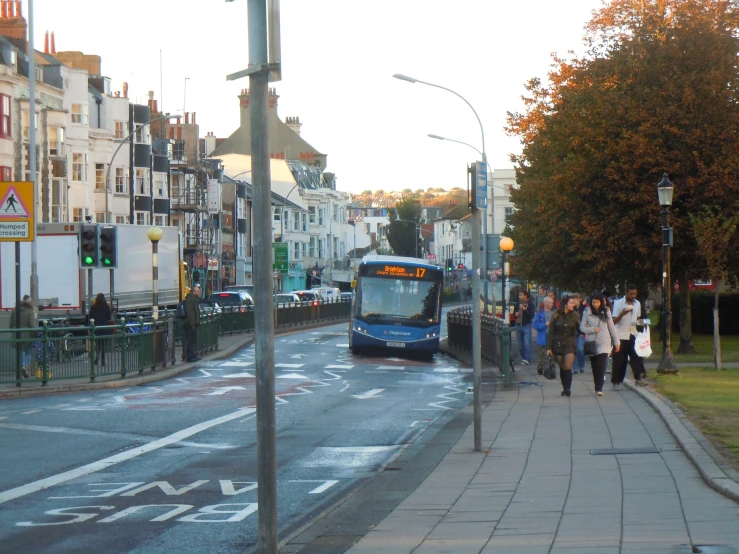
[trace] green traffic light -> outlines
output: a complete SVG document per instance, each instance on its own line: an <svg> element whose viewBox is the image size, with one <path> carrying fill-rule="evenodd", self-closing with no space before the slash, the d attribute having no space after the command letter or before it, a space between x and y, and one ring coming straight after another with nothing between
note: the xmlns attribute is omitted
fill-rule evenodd
<svg viewBox="0 0 739 554"><path fill-rule="evenodd" d="M94 261L94 259L90 256L86 256L84 259L85 264L88 265L93 265Z"/></svg>
<svg viewBox="0 0 739 554"><path fill-rule="evenodd" d="M103 258L103 264L107 266L110 266L111 264L111 260L108 258Z"/></svg>

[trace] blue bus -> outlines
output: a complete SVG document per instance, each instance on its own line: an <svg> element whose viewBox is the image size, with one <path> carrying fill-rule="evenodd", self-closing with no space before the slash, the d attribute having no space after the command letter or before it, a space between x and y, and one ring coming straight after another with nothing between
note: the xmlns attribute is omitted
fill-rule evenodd
<svg viewBox="0 0 739 554"><path fill-rule="evenodd" d="M355 300L350 321L349 334L349 345L353 354L362 350L381 348L420 354L429 360L439 349L439 341L444 273L443 269L414 258L372 255L364 257L358 269Z"/></svg>

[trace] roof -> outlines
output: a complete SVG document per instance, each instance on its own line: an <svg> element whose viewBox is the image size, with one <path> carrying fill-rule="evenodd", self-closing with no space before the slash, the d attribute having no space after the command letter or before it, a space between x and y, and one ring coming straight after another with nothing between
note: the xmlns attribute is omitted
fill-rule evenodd
<svg viewBox="0 0 739 554"><path fill-rule="evenodd" d="M284 197L272 191L271 194L271 205L276 206L281 206L300 211L306 211L305 208L288 200ZM253 186L249 181L236 180L224 175L222 180L230 182L244 184L247 190L247 196L253 197Z"/></svg>
<svg viewBox="0 0 739 554"><path fill-rule="evenodd" d="M459 204L439 217L438 220L460 220L469 214L469 209L467 205L463 204Z"/></svg>

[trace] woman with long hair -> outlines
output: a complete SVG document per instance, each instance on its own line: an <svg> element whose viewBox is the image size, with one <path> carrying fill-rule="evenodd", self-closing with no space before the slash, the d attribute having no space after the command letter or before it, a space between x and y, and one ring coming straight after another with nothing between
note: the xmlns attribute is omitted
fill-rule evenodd
<svg viewBox="0 0 739 554"><path fill-rule="evenodd" d="M103 293L99 293L96 298L90 310L89 319L98 327L106 326L110 325L113 319L112 311L107 302ZM102 358L102 367L105 367L105 360L106 348L110 340L108 337L113 334L111 329L102 329L95 332L97 339L95 342L96 349L95 364L96 366L100 357Z"/></svg>
<svg viewBox="0 0 739 554"><path fill-rule="evenodd" d="M579 330L586 335L585 342L595 341L596 353L589 355L593 375L595 391L597 396L603 396L602 388L604 383L608 357L612 350L616 352L620 351L620 341L615 328L610 310L604 297L596 292L591 299L590 306L585 309Z"/></svg>
<svg viewBox="0 0 739 554"><path fill-rule="evenodd" d="M559 307L553 315L551 320L547 337L547 354L553 355L560 369L560 377L563 388L561 395L569 397L571 393L572 377L572 369L577 349L577 337L579 332L580 320L579 315L576 310L577 302L573 297L564 297L561 302Z"/></svg>

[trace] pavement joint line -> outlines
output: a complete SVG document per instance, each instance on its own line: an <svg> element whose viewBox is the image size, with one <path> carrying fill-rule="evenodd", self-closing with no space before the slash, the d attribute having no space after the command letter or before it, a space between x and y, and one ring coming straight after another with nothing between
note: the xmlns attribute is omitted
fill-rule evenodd
<svg viewBox="0 0 739 554"><path fill-rule="evenodd" d="M706 451L700 443L682 422L675 412L661 399L655 391L647 390L649 387L638 387L629 379L625 379L624 384L648 403L659 415L682 450L698 471L705 482L712 488L723 495L739 503L739 483L728 476L714 460L712 454ZM696 433L702 435L696 428ZM680 410L684 418L684 413Z"/></svg>

